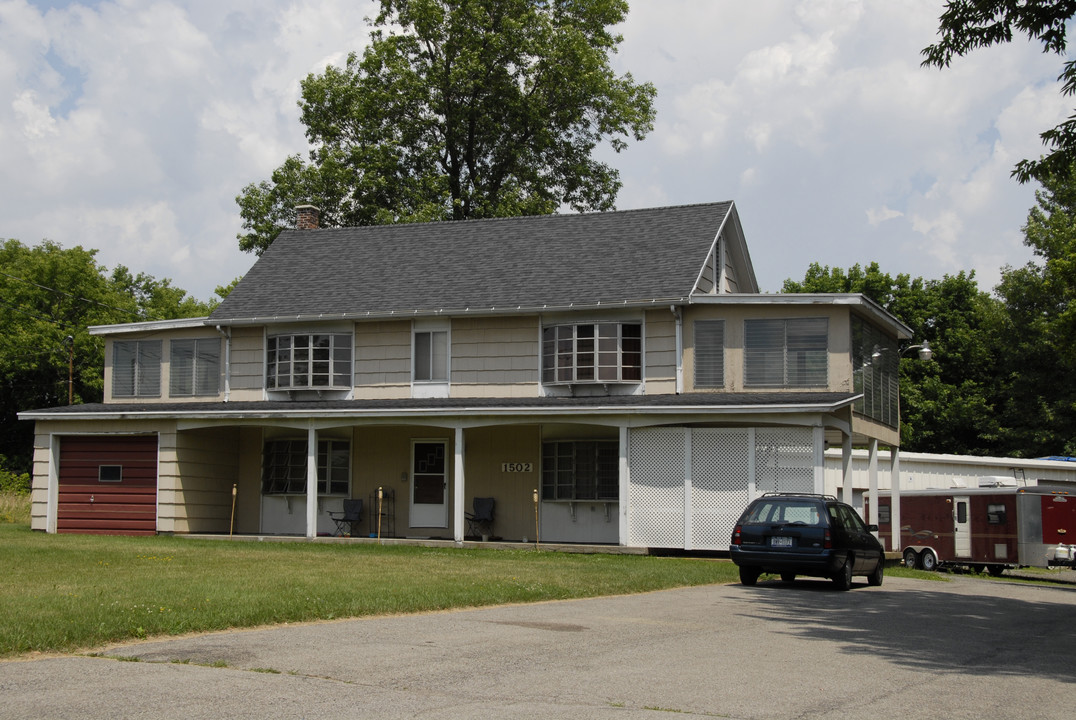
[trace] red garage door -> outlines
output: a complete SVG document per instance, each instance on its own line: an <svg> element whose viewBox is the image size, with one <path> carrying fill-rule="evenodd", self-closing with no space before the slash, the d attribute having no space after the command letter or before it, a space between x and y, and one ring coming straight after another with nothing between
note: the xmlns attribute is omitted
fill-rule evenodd
<svg viewBox="0 0 1076 720"><path fill-rule="evenodd" d="M151 535L156 533L157 436L61 437L60 448L57 531L61 533Z"/></svg>

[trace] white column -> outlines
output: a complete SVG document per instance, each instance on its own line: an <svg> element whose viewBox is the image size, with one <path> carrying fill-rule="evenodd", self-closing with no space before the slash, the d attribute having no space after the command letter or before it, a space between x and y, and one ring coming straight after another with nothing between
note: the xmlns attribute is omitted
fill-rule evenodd
<svg viewBox="0 0 1076 720"><path fill-rule="evenodd" d="M619 519L619 546L628 546L629 532L629 471L628 450L629 434L627 425L621 425L619 429Z"/></svg>
<svg viewBox="0 0 1076 720"><path fill-rule="evenodd" d="M693 550L692 533L693 514L692 495L692 446L693 436L691 428L684 428L684 435L684 544L684 550Z"/></svg>
<svg viewBox="0 0 1076 720"><path fill-rule="evenodd" d="M853 478L852 467L852 438L851 434L842 434L842 485L841 500L847 504L851 505L852 501Z"/></svg>
<svg viewBox="0 0 1076 720"><path fill-rule="evenodd" d="M306 538L314 538L317 534L317 432L312 423L308 429L306 504Z"/></svg>
<svg viewBox="0 0 1076 720"><path fill-rule="evenodd" d="M46 532L56 534L58 525L58 493L60 448L61 438L55 434L50 434L49 446L47 488L46 523Z"/></svg>
<svg viewBox="0 0 1076 720"><path fill-rule="evenodd" d="M814 463L814 493L821 494L825 492L825 454L825 430L822 426L813 427Z"/></svg>
<svg viewBox="0 0 1076 720"><path fill-rule="evenodd" d="M878 439L872 438L869 443L869 513L868 524L873 524L877 525L878 521Z"/></svg>
<svg viewBox="0 0 1076 720"><path fill-rule="evenodd" d="M891 446L891 510L890 508L892 542L891 549L898 552L902 550L900 535L901 522L900 517L900 493L901 489L900 472L899 447Z"/></svg>
<svg viewBox="0 0 1076 720"><path fill-rule="evenodd" d="M453 525L455 542L462 543L464 539L464 520L465 512L464 499L465 495L464 450L464 430L462 426L455 429L453 489Z"/></svg>

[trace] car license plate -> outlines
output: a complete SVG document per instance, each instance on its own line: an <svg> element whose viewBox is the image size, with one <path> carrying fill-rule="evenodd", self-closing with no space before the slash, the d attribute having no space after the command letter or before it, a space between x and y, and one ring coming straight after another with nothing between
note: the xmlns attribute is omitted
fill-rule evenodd
<svg viewBox="0 0 1076 720"><path fill-rule="evenodd" d="M771 547L792 547L793 543L791 537L774 536L776 537L771 537L770 543Z"/></svg>

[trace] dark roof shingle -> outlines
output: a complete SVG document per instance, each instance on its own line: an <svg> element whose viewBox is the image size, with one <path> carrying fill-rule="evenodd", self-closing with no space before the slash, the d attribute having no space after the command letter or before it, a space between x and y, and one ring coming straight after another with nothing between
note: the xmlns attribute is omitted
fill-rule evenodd
<svg viewBox="0 0 1076 720"><path fill-rule="evenodd" d="M211 316L213 322L329 316L359 317L365 314L456 312L516 308L562 308L574 305L621 304L685 297L691 292L711 246L733 203L718 203L602 213L360 227L283 232Z"/></svg>

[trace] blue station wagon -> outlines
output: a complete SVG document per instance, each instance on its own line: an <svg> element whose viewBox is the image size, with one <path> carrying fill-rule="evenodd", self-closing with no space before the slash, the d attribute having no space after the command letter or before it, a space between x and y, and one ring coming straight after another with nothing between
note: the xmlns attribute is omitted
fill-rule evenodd
<svg viewBox="0 0 1076 720"><path fill-rule="evenodd" d="M869 585L882 585L885 559L883 547L872 533L877 531L877 526L865 524L853 508L831 496L804 494L769 493L752 501L736 523L730 546L730 557L738 567L741 584L754 585L762 573L777 573L784 582L792 582L797 575L830 578L841 591L850 589L853 576L866 576Z"/></svg>

